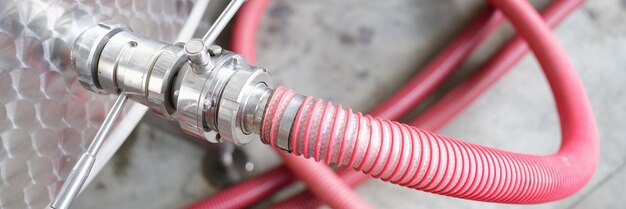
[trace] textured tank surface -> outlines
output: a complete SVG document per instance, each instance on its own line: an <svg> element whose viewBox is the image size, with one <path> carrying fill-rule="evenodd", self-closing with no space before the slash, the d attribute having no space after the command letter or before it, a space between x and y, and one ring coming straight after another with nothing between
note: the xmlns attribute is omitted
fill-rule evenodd
<svg viewBox="0 0 626 209"><path fill-rule="evenodd" d="M93 25L98 21L108 21L125 24L140 34L163 41L172 42L188 16L193 4L191 0L1 0L0 5L0 209L27 208L39 209L46 207L58 190L79 156L89 144L114 100L111 96L99 95L88 92L79 85L76 74L69 64L70 46L77 35L85 28Z"/></svg>

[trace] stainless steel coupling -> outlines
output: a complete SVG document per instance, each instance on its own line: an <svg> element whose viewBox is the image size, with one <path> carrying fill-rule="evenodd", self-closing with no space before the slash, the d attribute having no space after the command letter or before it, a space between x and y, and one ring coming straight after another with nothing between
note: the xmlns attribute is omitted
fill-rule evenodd
<svg viewBox="0 0 626 209"><path fill-rule="evenodd" d="M136 35L128 29L118 25L109 25L100 23L95 27L86 30L76 39L72 51L72 61L78 73L80 83L89 90L100 93L108 93L117 94L124 89L129 98L148 106L154 112L166 118L171 119L175 110L170 98L171 94L171 81L181 67L187 62L181 47L152 40Z"/></svg>
<svg viewBox="0 0 626 209"><path fill-rule="evenodd" d="M251 66L243 57L223 49L220 54L214 54L211 58L214 67L209 71L203 74L198 74L191 65L184 66L174 82L174 94L173 99L176 103L178 121L182 129L186 132L199 137L203 137L212 142L230 141L236 144L245 144L256 138L259 138L260 124L265 105L273 87L273 83L269 75L265 70ZM215 137L211 130L217 131L219 135Z"/></svg>
<svg viewBox="0 0 626 209"><path fill-rule="evenodd" d="M167 44L142 37L121 26L104 24L100 24L83 32L75 42L72 51L72 60L79 76L80 83L86 88L94 92L117 94L124 92L133 100L148 106L154 112L167 119L177 120L184 131L195 136L214 142L230 141L236 144L244 144L259 138L260 126L267 101L275 86L266 70L252 66L241 56L222 49L218 46L205 47L201 40L195 39L186 44Z"/></svg>

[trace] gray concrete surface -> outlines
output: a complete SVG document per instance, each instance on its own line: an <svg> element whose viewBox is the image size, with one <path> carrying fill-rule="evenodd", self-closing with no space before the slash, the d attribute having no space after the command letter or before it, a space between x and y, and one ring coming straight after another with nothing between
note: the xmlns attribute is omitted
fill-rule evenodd
<svg viewBox="0 0 626 209"><path fill-rule="evenodd" d="M396 1L330 1L298 1L274 0L263 19L257 44L259 65L267 67L279 83L303 93L331 100L361 111L367 111L404 83L412 75L458 31L480 6L480 2L455 0L437 1L400 0ZM626 28L626 2L615 0L591 0L556 29L556 34L581 76L592 103L601 137L601 159L599 167L591 182L580 192L562 201L528 206L485 203L438 196L374 180L358 187L357 192L375 208L626 208L626 198L622 197L626 191L622 185L626 183L626 131ZM142 123L109 164L79 198L76 208L178 208L195 201L215 191L203 178L199 170L204 148L189 140L165 133L157 128ZM443 130L443 134L476 143L512 151L536 154L548 154L558 150L560 133L553 100L541 70L533 56L528 55L509 73ZM455 77L459 78L482 63L513 31L506 25L475 53ZM245 147L253 157L258 173L278 163L276 156L263 145L256 143Z"/></svg>

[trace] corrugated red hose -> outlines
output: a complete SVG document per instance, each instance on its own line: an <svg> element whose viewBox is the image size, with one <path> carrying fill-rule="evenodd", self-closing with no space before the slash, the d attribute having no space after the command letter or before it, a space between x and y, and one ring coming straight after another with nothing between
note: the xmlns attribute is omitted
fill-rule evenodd
<svg viewBox="0 0 626 209"><path fill-rule="evenodd" d="M520 36L516 36L503 47L484 65L467 79L459 84L451 91L421 114L413 121L410 124L424 129L436 131L442 127L452 118L463 110L498 79L503 75L528 52L528 48L525 42ZM573 11L585 2L582 0L559 0L550 4L542 13L543 18L550 27L554 27ZM271 208L317 208L322 204L313 194L307 191L304 191L286 200L276 204ZM339 171L339 175L351 186L356 186L366 181L370 177L360 173L351 171L351 169L344 169Z"/></svg>
<svg viewBox="0 0 626 209"><path fill-rule="evenodd" d="M234 42L237 43L246 43L244 42ZM250 37L255 37L253 36L247 36ZM351 175L354 176L359 176L357 175ZM346 172L344 173L348 173L350 172ZM350 175L346 175L344 176L348 176ZM260 13L256 13L259 14L260 16ZM251 42L254 43L254 41ZM255 1L250 1L253 2ZM562 16L564 16L563 14ZM248 43L250 43L249 41Z"/></svg>
<svg viewBox="0 0 626 209"><path fill-rule="evenodd" d="M334 208L369 208L369 205L364 201L343 181L327 166L323 164L309 161L289 155L279 154L284 163L291 169L298 178L305 182L310 189L322 200ZM233 42L233 48L237 51L237 49L245 49L240 52L249 59L250 63L254 64L256 62L254 54L255 34L258 29L258 23L262 14L264 9L254 9L267 7L268 1L250 1L242 10L242 14L248 17L238 17L235 23L235 31L233 39L236 40L247 39ZM316 175L311 175L314 171Z"/></svg>
<svg viewBox="0 0 626 209"><path fill-rule="evenodd" d="M350 167L386 181L416 189L443 195L475 200L508 203L539 203L561 199L575 193L587 183L597 167L599 149L595 122L585 91L570 62L547 26L529 2L512 0L492 1L506 15L534 52L544 71L554 95L560 119L563 139L561 149L555 154L547 156L537 156L510 152L468 143L395 122L356 113L310 98L303 102L292 128L291 142L296 148L293 153L329 163ZM274 94L281 97L272 96L267 109L261 136L265 143L274 142L277 128L271 127L283 118L282 109L293 98L291 90L278 87Z"/></svg>
<svg viewBox="0 0 626 209"><path fill-rule="evenodd" d="M450 72L462 62L481 41L499 25L503 19L501 14L490 8L478 14L455 40L450 44L435 58L437 64L428 64L430 70L423 70L415 77L428 78L430 74L443 71ZM233 47L234 51L241 53L253 61L255 57L254 52L255 46L256 30L251 30L251 24L258 24L259 17L267 5L267 1L261 0L259 1L249 1L243 8L236 20L233 41ZM265 175L259 177L255 177L248 180L243 184L239 184L229 188L194 205L209 205L213 208L231 208L233 202L253 203L253 201L273 193L275 189L267 186L260 186L257 188L252 188L245 186L251 183L258 185L264 185ZM363 174L348 170L338 172L344 179L354 179L353 183L367 180ZM422 86L414 86L413 92L422 91L426 89L432 90L434 87L423 88L424 85L438 85L444 78L440 72L437 80L429 79L434 82L420 84ZM221 201L226 194L244 194L230 196L231 200L225 203ZM284 184L289 184L293 181L292 178L284 178ZM272 179L272 183L280 180L279 175L276 179ZM388 112L394 108L387 108ZM277 186L280 184L272 184L271 185ZM417 93L423 95L426 93Z"/></svg>

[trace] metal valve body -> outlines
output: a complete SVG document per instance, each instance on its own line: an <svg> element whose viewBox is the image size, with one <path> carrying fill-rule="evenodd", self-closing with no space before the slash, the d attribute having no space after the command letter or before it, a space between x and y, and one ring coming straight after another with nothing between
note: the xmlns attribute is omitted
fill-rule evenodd
<svg viewBox="0 0 626 209"><path fill-rule="evenodd" d="M133 100L149 107L151 111L167 119L178 121L182 129L189 134L206 139L212 142L230 141L236 144L244 144L259 137L260 126L266 104L274 85L266 70L252 66L241 56L226 50L222 50L219 46L205 47L201 40L195 39L187 43L167 44L142 37L119 25L102 24L84 31L75 42L72 51L72 61L78 73L80 83L92 92L118 94L123 91Z"/></svg>

